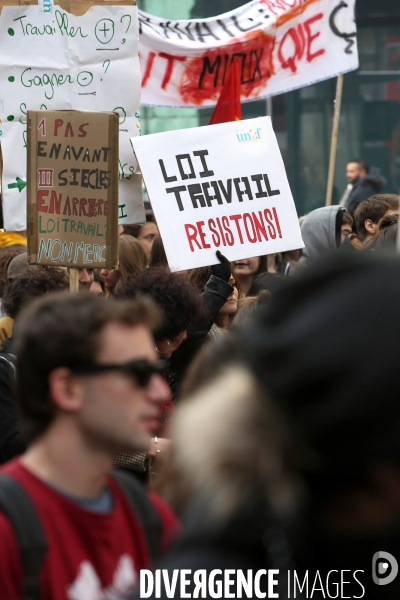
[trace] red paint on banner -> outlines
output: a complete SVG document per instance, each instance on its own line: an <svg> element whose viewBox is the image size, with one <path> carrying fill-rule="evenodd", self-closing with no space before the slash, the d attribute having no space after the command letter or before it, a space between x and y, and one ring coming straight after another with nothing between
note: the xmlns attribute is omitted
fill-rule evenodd
<svg viewBox="0 0 400 600"><path fill-rule="evenodd" d="M302 14L308 6L320 0L306 0L285 13L279 16L273 26L278 27L295 18Z"/></svg>
<svg viewBox="0 0 400 600"><path fill-rule="evenodd" d="M280 11L285 10L285 11L296 6L296 5L300 4L306 0L292 0L289 2L286 0L259 0L259 4L265 4L272 14L277 15Z"/></svg>
<svg viewBox="0 0 400 600"><path fill-rule="evenodd" d="M280 15L274 25L275 27L279 27L287 22L303 13L309 5L320 0L259 0L260 4L265 4L274 16ZM279 15L283 11L285 13Z"/></svg>
<svg viewBox="0 0 400 600"><path fill-rule="evenodd" d="M174 62L177 61L184 62L187 58L184 56L177 56L165 53L160 51L159 56L167 60L167 65L163 79L161 85L161 89L165 90L170 79L172 74Z"/></svg>
<svg viewBox="0 0 400 600"><path fill-rule="evenodd" d="M180 82L180 93L183 100L188 103L200 105L207 100L218 100L221 91L231 62L235 59L239 65L241 88L241 95L246 98L257 97L262 89L265 88L270 77L275 74L272 55L275 43L275 37L267 34L262 31L258 30L247 34L242 41L235 40L223 48L213 49L207 51L201 56L194 58L186 67Z"/></svg>
<svg viewBox="0 0 400 600"><path fill-rule="evenodd" d="M142 80L142 87L145 87L148 80L150 76L153 65L154 60L156 56L156 52L150 51L148 57L146 65L144 74Z"/></svg>
<svg viewBox="0 0 400 600"><path fill-rule="evenodd" d="M316 48L313 46L314 42L320 35L318 28L318 24L314 26L314 23L322 20L324 14L320 13L293 27L289 28L281 39L277 54L278 59L281 65L285 69L290 69L292 73L297 73L297 64L302 58L306 51L306 59L309 63L319 56L325 53L325 48Z"/></svg>

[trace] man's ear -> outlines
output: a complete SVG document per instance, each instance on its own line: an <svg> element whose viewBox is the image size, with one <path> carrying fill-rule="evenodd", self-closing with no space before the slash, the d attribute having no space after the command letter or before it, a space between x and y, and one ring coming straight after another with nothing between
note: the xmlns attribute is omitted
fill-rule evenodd
<svg viewBox="0 0 400 600"><path fill-rule="evenodd" d="M60 409L67 412L76 412L81 408L83 395L82 386L77 377L73 375L69 369L65 367L60 367L53 370L49 375L49 391L54 404Z"/></svg>
<svg viewBox="0 0 400 600"><path fill-rule="evenodd" d="M364 223L364 227L369 234L374 235L376 234L377 228L377 224L373 223L371 219L366 219Z"/></svg>

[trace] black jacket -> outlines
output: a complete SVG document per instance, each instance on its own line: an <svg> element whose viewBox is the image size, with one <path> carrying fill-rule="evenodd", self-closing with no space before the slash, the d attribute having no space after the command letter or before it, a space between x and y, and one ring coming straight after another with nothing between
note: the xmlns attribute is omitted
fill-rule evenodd
<svg viewBox="0 0 400 600"><path fill-rule="evenodd" d="M12 338L4 341L0 350L0 463L4 463L25 451L26 445L21 439L18 428L18 424L17 409L15 403L15 396L13 387L15 382L15 372L13 367L10 363L14 364L15 360L14 355L11 354L11 348Z"/></svg>
<svg viewBox="0 0 400 600"><path fill-rule="evenodd" d="M193 593L195 588L194 571L205 570L208 576L215 569L223 571L215 577L215 581L223 582L225 570L230 569L232 583L229 592L233 592L235 598L240 597L235 592L236 586L237 571L243 571L245 578L250 569L253 578L258 571L273 568L279 568L278 586L274 590L282 600L286 599L285 591L287 587L286 576L288 568L292 568L290 548L287 541L287 537L282 528L267 513L265 503L256 506L252 501L239 509L225 523L210 521L207 517L207 501L192 507L183 528L183 534L165 560L160 564L156 564L155 568L165 570L171 582L174 570L190 570L186 591L190 596L208 599L218 597L213 594L208 585L204 595L195 596ZM161 583L160 595L155 595L155 588L149 598L153 599L157 597L163 600L170 598L181 598L179 577L173 594L167 595L163 579ZM260 590L267 598L268 584L267 574L260 577ZM139 600L141 591L137 590L129 600ZM241 597L251 599L262 596L256 596L253 589L253 594L243 594ZM227 597L223 592L219 597ZM212 589L216 584L210 583Z"/></svg>
<svg viewBox="0 0 400 600"><path fill-rule="evenodd" d="M187 337L172 355L168 362L168 383L175 399L179 391L179 387L184 377L187 368L205 341L207 334L211 328L219 311L225 303L233 291L233 287L218 277L211 275L206 285L203 295L203 299L206 305L206 309L204 317L199 324L197 322L195 331L188 331Z"/></svg>
<svg viewBox="0 0 400 600"><path fill-rule="evenodd" d="M355 210L359 203L373 195L381 192L385 184L385 180L379 176L367 175L357 180L346 202L346 210L353 216Z"/></svg>

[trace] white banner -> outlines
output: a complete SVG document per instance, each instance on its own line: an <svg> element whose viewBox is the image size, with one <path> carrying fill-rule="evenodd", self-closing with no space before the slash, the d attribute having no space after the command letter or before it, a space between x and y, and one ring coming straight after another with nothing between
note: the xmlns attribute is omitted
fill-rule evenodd
<svg viewBox="0 0 400 600"><path fill-rule="evenodd" d="M140 132L140 68L138 54L138 32L137 9L133 6L98 6L90 8L83 16L75 16L54 5L51 13L42 12L39 6L3 7L0 17L0 136L3 158L2 186L5 229L17 231L26 229L26 110L50 110L73 109L96 111L114 111L120 114L119 180L119 223L145 222L145 217L141 193L141 181L129 139Z"/></svg>
<svg viewBox="0 0 400 600"><path fill-rule="evenodd" d="M166 20L139 11L140 37L140 59L142 71L142 104L157 106L182 107L201 107L214 106L222 89L227 71L234 57L239 61L241 73L241 100L246 101L284 93L356 69L358 65L355 18L355 0L253 0L242 7L218 17L203 20L177 21Z"/></svg>
<svg viewBox="0 0 400 600"><path fill-rule="evenodd" d="M175 271L215 264L218 249L231 261L304 247L296 211L279 148L269 117L248 120L156 134L132 139L132 144L138 160L157 221L171 270Z"/></svg>

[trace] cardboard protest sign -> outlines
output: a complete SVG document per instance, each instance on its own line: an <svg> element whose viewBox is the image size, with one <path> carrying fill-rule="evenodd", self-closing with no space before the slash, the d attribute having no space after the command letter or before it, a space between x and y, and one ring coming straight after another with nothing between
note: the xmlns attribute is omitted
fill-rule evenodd
<svg viewBox="0 0 400 600"><path fill-rule="evenodd" d="M28 262L33 263L71 267L116 268L118 263L118 115L114 113L99 113L84 111L28 111L28 163L27 180L28 202Z"/></svg>
<svg viewBox="0 0 400 600"><path fill-rule="evenodd" d="M142 83L142 104L157 106L184 107L215 106L221 91L230 65L235 58L240 63L241 91L241 101L252 100L282 93L318 82L358 68L358 58L354 18L355 0L253 0L228 13L208 19L179 21L168 20L139 11L140 33L140 58L143 76Z"/></svg>
<svg viewBox="0 0 400 600"><path fill-rule="evenodd" d="M282 159L269 116L268 117L150 135L132 139L132 144L138 160L161 234L171 270L175 271L216 264L216 250L220 250L230 261L305 247L302 240L296 211Z"/></svg>
<svg viewBox="0 0 400 600"><path fill-rule="evenodd" d="M114 112L119 113L119 156L120 204L118 213L120 223L145 222L145 216L141 194L141 180L131 147L130 138L140 133L140 68L138 54L138 26L136 6L119 6L109 5L93 6L84 14L77 16L50 2L51 12L45 12L38 6L6 6L1 9L0 21L0 141L4 161L2 179L5 229L18 231L26 229L26 182L27 110L75 109ZM71 2L76 9L81 4L88 8L89 2Z"/></svg>

